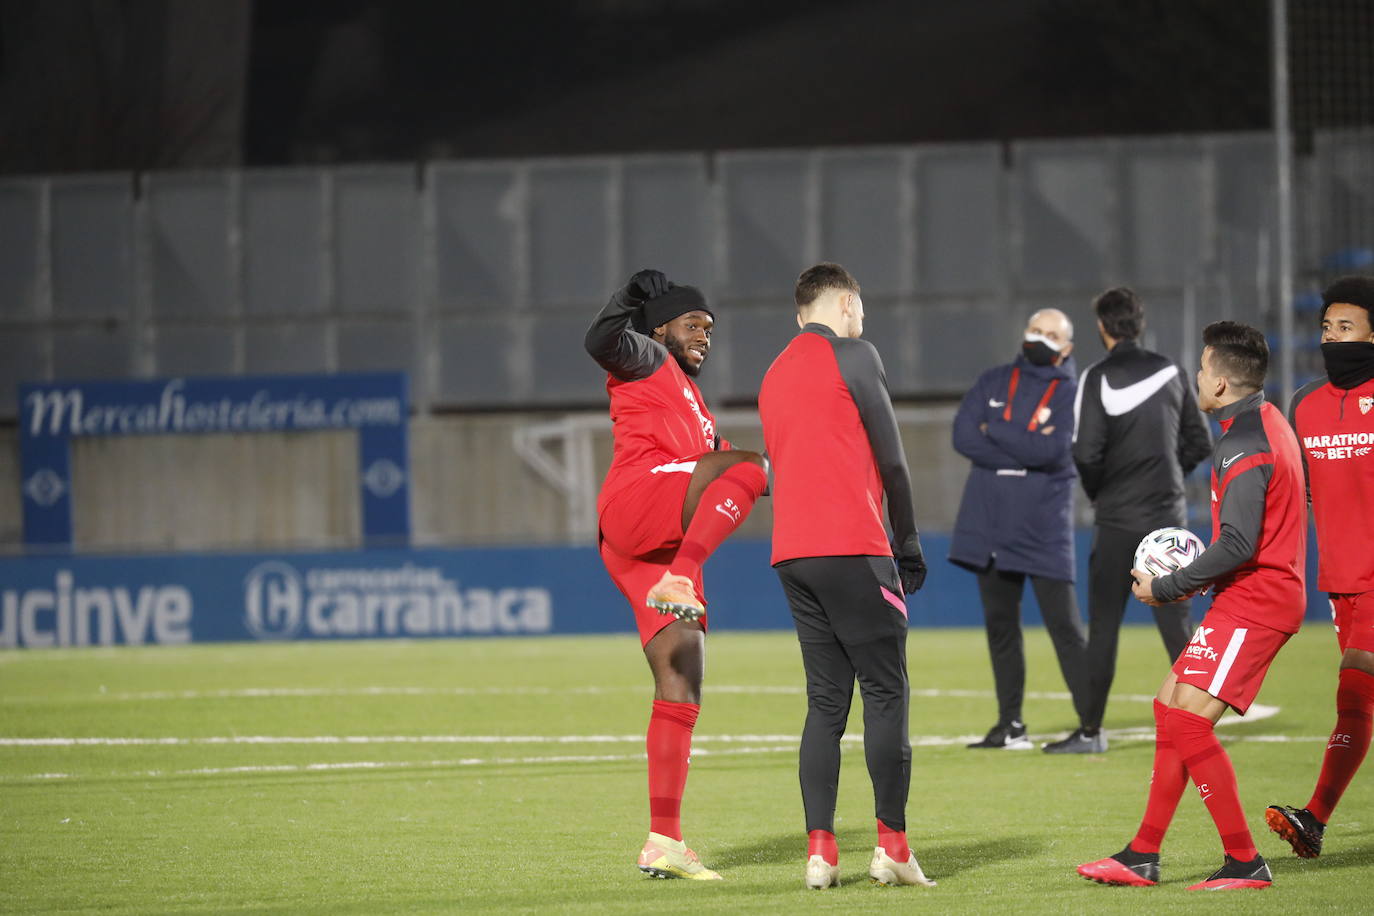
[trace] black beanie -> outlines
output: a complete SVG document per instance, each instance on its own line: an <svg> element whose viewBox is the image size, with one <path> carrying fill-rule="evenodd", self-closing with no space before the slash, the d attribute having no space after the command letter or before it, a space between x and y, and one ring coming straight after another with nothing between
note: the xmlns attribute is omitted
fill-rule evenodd
<svg viewBox="0 0 1374 916"><path fill-rule="evenodd" d="M665 294L645 302L642 315L643 327L634 328L644 334L651 334L654 329L687 312L695 310L702 311L714 318L714 314L699 289L691 286L677 285L668 290Z"/></svg>

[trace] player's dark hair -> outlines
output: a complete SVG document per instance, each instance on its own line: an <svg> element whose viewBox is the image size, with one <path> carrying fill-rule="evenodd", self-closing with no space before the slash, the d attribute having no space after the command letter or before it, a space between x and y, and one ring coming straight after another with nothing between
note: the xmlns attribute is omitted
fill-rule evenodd
<svg viewBox="0 0 1374 916"><path fill-rule="evenodd" d="M1338 278L1323 291L1323 306L1320 319L1324 321L1330 305L1341 303L1354 305L1365 309L1369 320L1374 324L1374 276L1351 275Z"/></svg>
<svg viewBox="0 0 1374 916"><path fill-rule="evenodd" d="M807 269L800 274L796 283L794 296L797 307L801 309L810 305L826 291L836 289L852 293L856 295L860 294L860 286L856 279L840 264L829 262L822 262Z"/></svg>
<svg viewBox="0 0 1374 916"><path fill-rule="evenodd" d="M1116 340L1133 340L1138 337L1143 329L1144 319L1143 303L1134 291L1126 287L1115 287L1107 290L1097 296L1093 303L1093 308L1096 316L1101 322L1106 334Z"/></svg>
<svg viewBox="0 0 1374 916"><path fill-rule="evenodd" d="M1219 321L1208 325L1203 331L1203 344L1212 349L1211 364L1213 371L1222 376L1235 386L1252 391L1262 389L1267 372L1269 349L1266 339L1260 331L1248 325L1231 321Z"/></svg>

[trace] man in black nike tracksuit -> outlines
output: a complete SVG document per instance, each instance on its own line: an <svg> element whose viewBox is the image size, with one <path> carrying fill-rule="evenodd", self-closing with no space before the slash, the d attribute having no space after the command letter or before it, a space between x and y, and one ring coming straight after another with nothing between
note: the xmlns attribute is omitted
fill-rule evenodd
<svg viewBox="0 0 1374 916"><path fill-rule="evenodd" d="M1078 387L1073 455L1082 484L1095 509L1095 526L1089 566L1089 636L1085 657L1086 727L1044 749L1052 753L1080 753L1106 750L1106 741L1100 730L1115 670L1119 632L1132 582L1130 573L1135 549L1144 535L1158 528L1186 524L1183 477L1211 453L1211 433L1199 411L1192 385L1174 362L1139 346L1136 341L1144 327L1143 304L1133 291L1123 287L1106 290L1093 301L1099 333L1109 354L1083 372ZM1153 608L1155 620L1171 663L1192 638L1189 600Z"/></svg>

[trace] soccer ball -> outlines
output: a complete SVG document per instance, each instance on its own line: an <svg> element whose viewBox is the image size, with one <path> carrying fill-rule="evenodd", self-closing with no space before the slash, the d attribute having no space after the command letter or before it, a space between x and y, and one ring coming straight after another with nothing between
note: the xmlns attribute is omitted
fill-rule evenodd
<svg viewBox="0 0 1374 916"><path fill-rule="evenodd" d="M1134 568L1159 576L1166 575L1186 566L1198 557L1205 549L1203 542L1192 532L1180 527L1167 527L1152 531L1141 540L1134 554Z"/></svg>

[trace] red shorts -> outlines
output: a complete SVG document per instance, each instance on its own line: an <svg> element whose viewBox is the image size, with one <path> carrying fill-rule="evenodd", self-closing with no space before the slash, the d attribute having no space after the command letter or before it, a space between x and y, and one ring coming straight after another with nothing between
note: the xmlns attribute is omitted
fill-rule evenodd
<svg viewBox="0 0 1374 916"><path fill-rule="evenodd" d="M623 557L646 557L666 549L675 551L683 536L682 513L687 491L696 463L694 458L658 466L655 470L646 468L640 477L621 489L602 510L599 520L601 538Z"/></svg>
<svg viewBox="0 0 1374 916"><path fill-rule="evenodd" d="M1270 664L1292 634L1242 621L1221 612L1209 610L1189 643L1171 668L1179 683L1192 685L1223 701L1243 716L1259 691Z"/></svg>
<svg viewBox="0 0 1374 916"><path fill-rule="evenodd" d="M666 550L650 557L638 558L622 556L603 540L600 546L600 553L610 577L629 603L634 614L642 645L646 645L661 630L677 620L670 614L662 614L646 605L645 600L650 588L659 581L675 554L675 549ZM702 582L698 579L695 584L698 596L704 593ZM704 631L707 627L707 614L699 618Z"/></svg>
<svg viewBox="0 0 1374 916"><path fill-rule="evenodd" d="M677 619L646 606L645 599L650 588L658 582L674 557L683 537L682 512L696 460L689 458L644 470L641 477L621 489L602 510L599 521L602 559L613 581L629 602L636 619L642 645L646 645L663 628ZM698 596L704 595L702 581L695 582ZM704 629L707 621L704 615L701 619Z"/></svg>
<svg viewBox="0 0 1374 916"><path fill-rule="evenodd" d="M1374 652L1374 591L1329 595L1333 619L1340 650L1353 649Z"/></svg>

